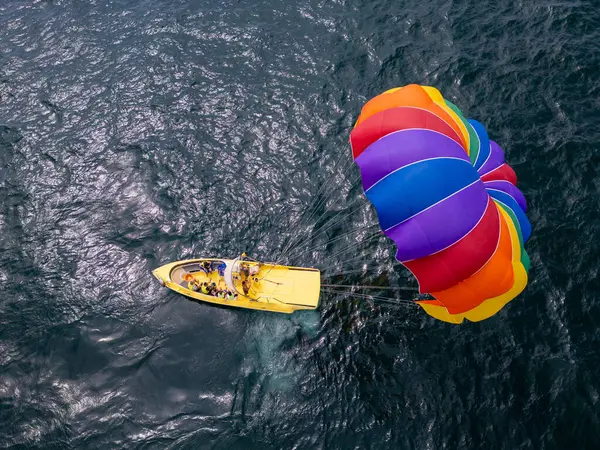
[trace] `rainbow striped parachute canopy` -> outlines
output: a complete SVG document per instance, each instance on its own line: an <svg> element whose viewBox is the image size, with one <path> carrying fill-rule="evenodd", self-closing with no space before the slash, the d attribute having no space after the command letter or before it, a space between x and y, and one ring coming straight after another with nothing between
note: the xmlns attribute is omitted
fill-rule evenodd
<svg viewBox="0 0 600 450"><path fill-rule="evenodd" d="M408 85L387 91L366 103L351 134L353 156L361 171L363 185L366 196L376 208L381 228L397 245L397 259L411 271L418 280L420 293L429 293L436 299L417 302L428 314L445 322L460 323L465 319L478 321L491 317L525 288L530 261L523 245L530 235L531 226L525 214L527 201L517 188L515 172L505 163L502 149L488 138L485 128L477 121L467 120L456 106L443 98L438 89L416 85Z"/></svg>

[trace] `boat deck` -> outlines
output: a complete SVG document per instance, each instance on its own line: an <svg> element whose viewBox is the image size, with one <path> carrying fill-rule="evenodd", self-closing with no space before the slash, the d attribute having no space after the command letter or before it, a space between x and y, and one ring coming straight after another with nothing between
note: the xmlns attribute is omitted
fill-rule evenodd
<svg viewBox="0 0 600 450"><path fill-rule="evenodd" d="M180 261L162 266L152 273L166 286L175 291L194 299L211 303L254 309L285 313L291 313L297 310L308 309L314 309L318 306L320 285L320 272L316 269L312 269L274 265L268 263L259 265L259 272L251 276L250 288L246 296L242 293L241 279L246 279L238 274L233 278L237 296L235 300L230 300L205 294L188 289L188 282L183 278L190 273L197 283L215 283L218 289L229 290L225 278L213 266L213 270L207 274L200 265L204 262L231 264L232 260L208 259L203 259Z"/></svg>

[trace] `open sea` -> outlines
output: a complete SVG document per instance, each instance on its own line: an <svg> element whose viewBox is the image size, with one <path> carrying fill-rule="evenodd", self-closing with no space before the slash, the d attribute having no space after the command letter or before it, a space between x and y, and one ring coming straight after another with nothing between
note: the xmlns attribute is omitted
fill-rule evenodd
<svg viewBox="0 0 600 450"><path fill-rule="evenodd" d="M279 0L1 0L0 5L0 449L173 449L256 450L439 449L600 449L600 15L598 0L430 0ZM533 262L526 291L490 320L458 326L435 321L410 302L411 292L375 291L385 300L323 292L319 310L286 315L222 308L194 302L159 286L150 270L167 262L198 256L233 257L244 251L259 259L284 261L323 269L324 283L415 287L414 279L395 261L392 241L372 235L377 216L362 192L347 140L364 102L385 90L412 82L436 87L469 117L481 121L504 150L527 199L534 234L526 246Z"/></svg>

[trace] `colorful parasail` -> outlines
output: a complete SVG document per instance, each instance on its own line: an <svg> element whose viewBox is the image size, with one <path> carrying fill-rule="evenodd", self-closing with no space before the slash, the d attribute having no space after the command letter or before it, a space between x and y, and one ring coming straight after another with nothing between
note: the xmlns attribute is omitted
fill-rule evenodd
<svg viewBox="0 0 600 450"><path fill-rule="evenodd" d="M481 321L492 316L523 291L527 283L530 260L523 246L531 234L531 226L526 216L526 200L516 185L516 173L504 161L504 153L498 144L490 140L483 125L472 119L467 120L456 106L443 98L438 89L414 84L384 92L365 104L351 134L353 157L360 169L365 194L376 210L382 231L397 244L396 258L413 273L419 284L419 292L431 294L435 299L416 301L429 315L446 322L461 323L465 318L471 321Z"/></svg>

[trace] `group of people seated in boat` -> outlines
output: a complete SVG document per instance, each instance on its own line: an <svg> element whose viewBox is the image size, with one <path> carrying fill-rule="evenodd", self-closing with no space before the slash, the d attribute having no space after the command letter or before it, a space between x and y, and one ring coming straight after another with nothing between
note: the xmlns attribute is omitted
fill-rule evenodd
<svg viewBox="0 0 600 450"><path fill-rule="evenodd" d="M238 294L227 289L222 289L214 282L198 282L191 273L187 273L183 278L188 283L187 288L192 291L228 300L237 300ZM260 270L259 265L242 262L239 268L239 272L241 275L241 286L245 296L249 295L252 281L258 284L259 280L256 276ZM200 270L209 276L213 271L218 271L219 276L223 277L226 264L221 261L203 261L200 265Z"/></svg>
<svg viewBox="0 0 600 450"><path fill-rule="evenodd" d="M204 282L200 283L194 279L193 275L187 274L184 278L188 283L188 289L195 292L199 292L205 295L213 296L219 298L227 300L237 300L237 294L230 291L226 289L220 289L215 282Z"/></svg>

